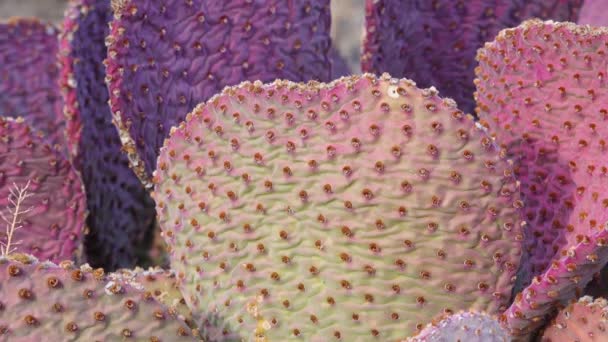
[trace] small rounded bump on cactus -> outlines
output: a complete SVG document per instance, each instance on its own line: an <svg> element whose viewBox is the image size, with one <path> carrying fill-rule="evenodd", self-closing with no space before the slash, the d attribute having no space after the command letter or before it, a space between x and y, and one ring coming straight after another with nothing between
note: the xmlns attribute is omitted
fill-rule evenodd
<svg viewBox="0 0 608 342"><path fill-rule="evenodd" d="M605 43L608 39L606 30L565 23L546 22L530 20L515 28L502 31L493 42L480 49L477 57L481 65L476 71L478 111L483 123L508 150L508 155L521 156L516 161L515 172L521 185L527 223L524 263L520 277L524 286L532 280L532 284L517 297L514 304L507 312L507 322L513 330L522 333L532 332L540 325L556 303L568 301L581 293L586 285L608 260L604 244L608 235L604 225L608 220L605 186L608 175L607 127L604 123L608 116L608 99L602 90L605 86L606 68Z"/></svg>
<svg viewBox="0 0 608 342"><path fill-rule="evenodd" d="M63 262L58 265L48 262L41 263L28 255L15 255L8 258L0 258L0 303L2 310L0 321L0 339L11 341L22 341L26 340L51 341L78 340L90 341L105 340L110 341L123 340L146 341L195 341L195 332L180 320L166 307L156 301L152 295L119 279L113 279L104 274L103 269L93 269L87 266L76 267L70 262Z"/></svg>
<svg viewBox="0 0 608 342"><path fill-rule="evenodd" d="M108 38L107 81L109 87L111 108L133 168L144 184L151 187L150 178L155 167L159 150L171 127L179 123L194 106L221 91L226 86L234 85L246 80L270 81L279 78L297 81L313 80L326 81L330 78L331 67L328 55L330 47L330 17L329 0L296 1L292 0L250 1L171 0L161 3L144 0L113 1L115 15Z"/></svg>
<svg viewBox="0 0 608 342"><path fill-rule="evenodd" d="M522 236L517 185L512 176L511 168L491 139L449 99L441 99L434 88L421 90L410 81L365 75L341 79L329 84L300 84L279 80L269 84L247 82L227 89L196 109L173 131L161 150L154 178L157 209L163 234L169 246L172 267L182 276L182 291L191 309L216 308L226 330L238 332L241 337L272 340L345 341L395 340L419 330L437 314L471 308L496 314L506 309L519 260Z"/></svg>
<svg viewBox="0 0 608 342"><path fill-rule="evenodd" d="M510 342L512 339L508 332L500 324L497 319L484 313L472 312L460 312L454 314L448 315L437 322L431 323L415 336L402 341L405 342L451 342L455 341L472 342Z"/></svg>
<svg viewBox="0 0 608 342"><path fill-rule="evenodd" d="M71 2L67 10L60 42L61 49L59 55L62 68L61 86L66 105L64 110L68 119L67 126L71 156L82 177L86 189L89 214L87 221L89 232L85 239L84 249L88 263L95 267L103 267L106 271L124 267L131 267L146 261L146 254L151 244L156 224L154 202L129 166L128 158L122 151L122 144L116 128L112 122L112 114L108 105L109 94L105 82L105 69L103 62L106 56L105 38L109 32L108 23L112 17L109 0L80 0Z"/></svg>
<svg viewBox="0 0 608 342"><path fill-rule="evenodd" d="M580 25L608 26L608 17L606 14L606 10L608 3L604 0L584 0L584 3L581 9L577 22Z"/></svg>
<svg viewBox="0 0 608 342"><path fill-rule="evenodd" d="M65 141L64 132L64 120L62 114L62 104L61 97L57 84L59 76L59 70L56 64L56 55L58 47L57 40L58 29L51 24L42 22L33 18L12 18L5 22L0 22L0 116L17 117L23 117L32 126L45 133L50 143L64 146Z"/></svg>
<svg viewBox="0 0 608 342"><path fill-rule="evenodd" d="M536 0L532 1L494 0L469 0L465 1L443 0L414 0L410 1L392 0L366 0L366 33L362 58L362 71L377 73L388 72L395 76L411 78L424 87L434 86L456 101L465 112L472 112L475 106L473 99L474 85L475 52L486 42L490 40L502 29L520 24L522 20L535 17L557 20L575 20L583 0Z"/></svg>
<svg viewBox="0 0 608 342"><path fill-rule="evenodd" d="M608 340L608 303L606 299L600 298L594 300L592 297L585 296L561 310L559 314L545 330L540 341L546 342L578 341L583 342L599 342Z"/></svg>
<svg viewBox="0 0 608 342"><path fill-rule="evenodd" d="M82 239L86 213L86 206L83 186L76 172L63 154L51 147L41 133L36 132L21 118L0 118L0 211L2 215L0 234L0 241L5 245L10 237L12 244L7 250L32 254L40 259L56 261L74 258ZM28 191L19 207L15 199L16 189Z"/></svg>

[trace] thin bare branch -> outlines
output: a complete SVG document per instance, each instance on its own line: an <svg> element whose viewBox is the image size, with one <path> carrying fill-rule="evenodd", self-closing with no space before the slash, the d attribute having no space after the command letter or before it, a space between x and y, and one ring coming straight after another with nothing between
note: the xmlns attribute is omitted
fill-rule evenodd
<svg viewBox="0 0 608 342"><path fill-rule="evenodd" d="M20 187L13 183L13 188L10 189L10 193L8 198L9 204L7 209L10 219L6 217L4 213L0 212L0 217L6 224L6 241L0 241L0 253L2 256L6 256L16 251L16 248L22 241L13 241L14 235L17 230L23 227L22 222L22 216L32 210L32 207L23 210L23 202L32 195L28 191L30 184L29 180L24 187Z"/></svg>

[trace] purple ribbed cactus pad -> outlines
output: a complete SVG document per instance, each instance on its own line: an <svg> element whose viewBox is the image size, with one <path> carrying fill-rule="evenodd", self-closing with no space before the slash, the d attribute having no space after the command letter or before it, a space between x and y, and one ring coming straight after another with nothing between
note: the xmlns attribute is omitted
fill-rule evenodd
<svg viewBox="0 0 608 342"><path fill-rule="evenodd" d="M21 189L27 186L28 197L21 203L19 211L29 211L16 217L22 227L15 231L12 241L19 243L15 246L15 251L21 253L30 253L43 260L59 261L74 258L84 233L86 205L82 184L75 170L62 154L47 144L41 133L34 132L22 119L0 118L0 210L7 220L12 223L15 207L15 196L10 196L10 192L17 187ZM0 241L7 242L7 222L1 220Z"/></svg>
<svg viewBox="0 0 608 342"><path fill-rule="evenodd" d="M476 106L473 99L475 58L476 51L486 42L492 40L501 29L518 25L525 19L535 17L558 20L576 20L582 0L412 0L408 1L394 0L366 0L366 23L367 31L362 59L362 71L378 73L388 72L395 76L411 78L421 87L435 86L446 96L454 99L465 112L472 112Z"/></svg>
<svg viewBox="0 0 608 342"><path fill-rule="evenodd" d="M107 102L109 97L105 81L105 69L103 62L106 57L106 49L103 41L107 35L111 12L109 0L79 0L71 3L66 15L61 47L62 83L66 106L65 111L69 118L68 127L74 163L80 172L87 192L87 201L89 212L87 223L90 230L85 240L86 259L91 265L111 270L122 267L132 267L143 259L152 241L155 224L154 202L129 166L127 156L121 151L122 145Z"/></svg>
<svg viewBox="0 0 608 342"><path fill-rule="evenodd" d="M59 73L56 57L58 48L57 39L58 30L50 24L45 24L35 19L17 18L0 24L0 116L11 117L23 117L31 125L44 133L51 144L65 144L64 129L65 125L62 113L62 102L58 85Z"/></svg>
<svg viewBox="0 0 608 342"><path fill-rule="evenodd" d="M476 98L483 123L516 160L515 172L521 184L523 199L526 204L524 218L527 222L524 266L519 274L522 287L533 281L517 298L505 317L513 332L527 334L537 329L558 302L564 303L578 296L597 271L608 262L608 195L606 191L608 182L608 97L606 90L608 60L607 54L608 31L566 23L544 22L532 19L516 28L502 31L494 42L486 44L478 53L477 88Z"/></svg>
<svg viewBox="0 0 608 342"><path fill-rule="evenodd" d="M209 0L169 0L162 3L144 0L125 0L113 2L116 18L112 23L111 33L108 38L109 50L107 67L111 106L133 168L144 183L148 182L155 167L159 150L171 127L183 120L186 114L198 103L206 100L226 86L237 84L245 80L269 81L278 78L299 81L314 79L324 81L329 80L331 68L328 56L330 45L330 17L329 0L313 0L307 1L285 0L254 1L248 0L221 1Z"/></svg>

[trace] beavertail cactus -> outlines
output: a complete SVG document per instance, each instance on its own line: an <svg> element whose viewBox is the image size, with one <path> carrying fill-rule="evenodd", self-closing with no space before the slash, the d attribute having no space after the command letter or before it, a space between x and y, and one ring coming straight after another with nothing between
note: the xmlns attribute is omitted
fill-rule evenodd
<svg viewBox="0 0 608 342"><path fill-rule="evenodd" d="M518 25L522 20L535 17L558 20L576 20L582 0L469 0L465 1L443 0L412 0L408 1L394 0L366 0L366 33L362 58L362 71L377 73L388 72L395 76L411 78L423 87L436 86L449 97L455 99L461 108L467 112L472 112L475 105L473 100L474 84L475 52L486 42L492 40L501 29Z"/></svg>
<svg viewBox="0 0 608 342"><path fill-rule="evenodd" d="M301 81L313 79L325 81L330 78L331 67L328 55L330 47L330 19L329 0L296 1L292 0L251 1L247 0L224 1L206 0L171 0L161 3L145 0L114 1L115 16L108 39L107 81L109 86L111 108L133 167L140 179L147 185L155 167L159 150L171 127L182 121L187 113L198 103L206 100L228 85L234 85L246 80L270 81L279 78Z"/></svg>
<svg viewBox="0 0 608 342"><path fill-rule="evenodd" d="M72 340L95 341L115 341L129 339L137 341L195 341L194 331L177 318L164 306L156 301L151 293L134 287L124 281L108 278L101 269L94 270L86 265L78 268L69 262L63 262L58 266L49 262L41 263L25 255L17 255L10 259L0 259L0 304L3 310L0 319L0 338L4 341L59 341Z"/></svg>
<svg viewBox="0 0 608 342"><path fill-rule="evenodd" d="M92 266L112 270L122 267L132 267L144 260L153 238L155 223L154 202L129 166L128 158L122 151L121 141L116 128L112 123L112 114L107 103L109 96L105 81L105 69L103 62L106 57L105 38L109 31L108 24L112 17L109 0L80 0L71 2L66 14L61 42L62 86L66 105L65 112L69 119L67 126L71 145L70 150L74 163L80 172L86 189L89 214L87 222L90 231L85 240L86 259Z"/></svg>
<svg viewBox="0 0 608 342"><path fill-rule="evenodd" d="M569 341L592 342L608 341L608 303L604 298L593 299L592 297L584 296L577 302L571 304L566 308L562 310L549 327L547 327L541 339L541 342L554 342Z"/></svg>
<svg viewBox="0 0 608 342"><path fill-rule="evenodd" d="M520 256L521 230L518 191L510 166L485 132L449 100L440 99L435 89L419 90L411 81L366 75L340 79L330 84L298 84L280 80L268 85L247 82L228 89L194 110L172 133L162 148L154 181L159 221L170 250L173 268L182 276L182 291L191 310L207 309L220 313L226 329L239 332L241 338L319 341L342 339L346 341L395 340L416 332L437 315L469 308L496 313L506 309Z"/></svg>
<svg viewBox="0 0 608 342"><path fill-rule="evenodd" d="M59 75L59 69L56 64L56 55L58 47L57 40L58 30L50 24L43 23L36 19L22 18L15 18L0 24L0 116L23 117L32 126L45 133L51 144L64 144L64 120L62 114L62 104L60 92L57 86Z"/></svg>
<svg viewBox="0 0 608 342"><path fill-rule="evenodd" d="M14 234L10 237L12 242L18 243L13 250L23 253L30 253L41 259L55 261L74 258L82 238L86 213L85 195L82 184L75 171L63 155L48 144L41 134L35 131L21 119L0 118L0 211L3 215L2 226L0 230L0 241L7 243L12 225ZM27 190L27 194L18 209L16 199L11 193L15 188Z"/></svg>
<svg viewBox="0 0 608 342"><path fill-rule="evenodd" d="M511 338L508 332L500 324L496 319L484 313L470 312L459 312L443 318L438 322L430 324L417 335L402 342L451 342L455 341L470 342L510 342Z"/></svg>
<svg viewBox="0 0 608 342"><path fill-rule="evenodd" d="M542 323L545 316L558 301L565 302L575 297L608 260L608 251L605 246L608 239L608 221L606 183L608 179L608 153L607 148L608 126L604 123L608 118L608 96L605 92L608 60L606 53L607 31L565 23L556 23L531 20L518 27L501 32L495 41L480 49L476 99L479 105L479 115L484 123L513 156L519 156L515 171L520 181L526 209L524 216L528 224L526 232L526 266L520 274L524 286L534 276L531 286L518 296L507 314L508 325L517 332L531 332Z"/></svg>

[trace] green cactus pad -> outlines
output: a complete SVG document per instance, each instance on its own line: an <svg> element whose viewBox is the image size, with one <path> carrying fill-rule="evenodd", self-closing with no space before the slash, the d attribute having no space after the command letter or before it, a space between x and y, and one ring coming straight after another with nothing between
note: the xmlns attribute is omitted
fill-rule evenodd
<svg viewBox="0 0 608 342"><path fill-rule="evenodd" d="M496 314L506 307L520 256L521 227L517 186L512 177L510 166L485 132L447 100L439 97L434 89L419 90L412 81L366 75L340 79L330 84L315 83L301 84L278 80L271 84L245 82L222 93L194 109L164 143L154 178L158 217L189 308L219 313L223 327L245 339L264 341L331 341L337 339L348 341L395 340L416 332L438 314L470 308Z"/></svg>

